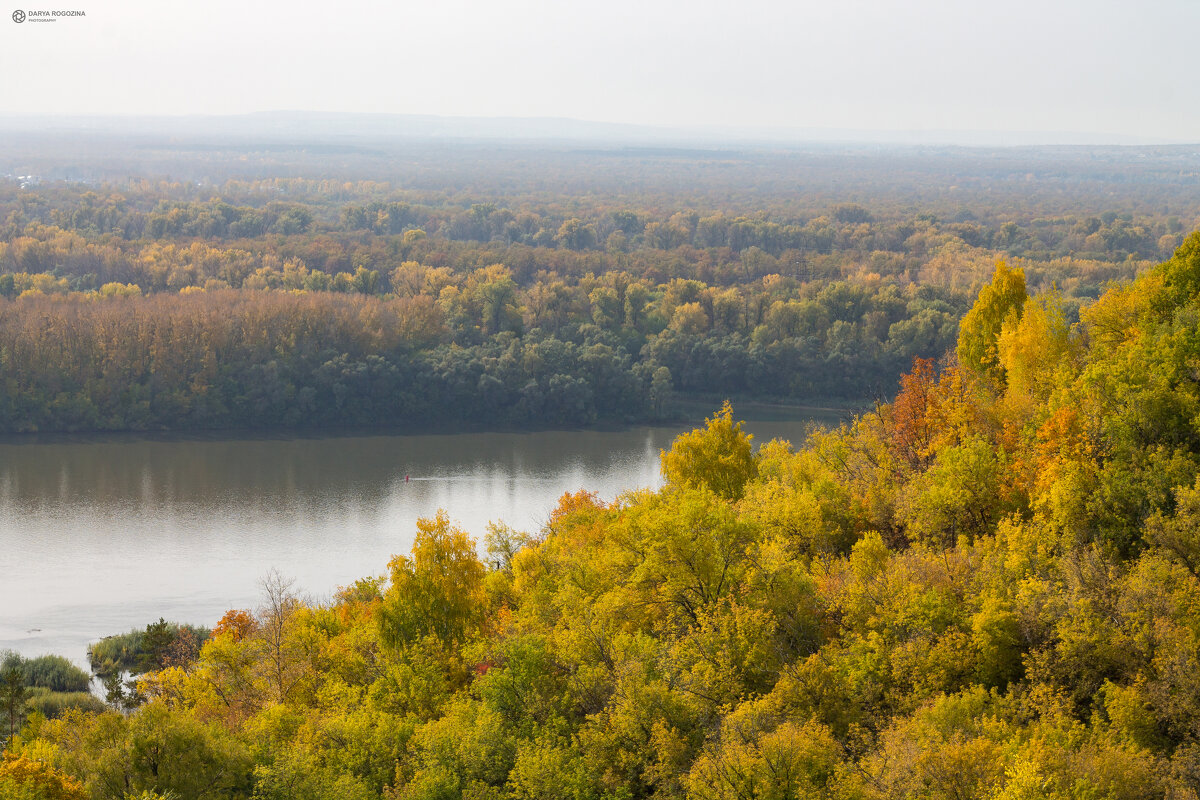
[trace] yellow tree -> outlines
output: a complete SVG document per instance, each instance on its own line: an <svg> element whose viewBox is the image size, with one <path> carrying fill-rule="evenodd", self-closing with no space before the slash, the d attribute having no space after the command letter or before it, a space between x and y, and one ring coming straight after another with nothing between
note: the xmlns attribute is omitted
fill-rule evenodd
<svg viewBox="0 0 1200 800"><path fill-rule="evenodd" d="M1004 376L998 350L998 341L1002 328L1010 316L1019 320L1027 295L1023 269L1011 269L1001 260L997 265L991 284L982 289L974 305L961 321L957 353L960 363L965 367L999 381L1003 380Z"/></svg>
<svg viewBox="0 0 1200 800"><path fill-rule="evenodd" d="M757 476L757 461L753 453L751 441L754 436L743 432L741 422L734 423L732 405L726 400L721 410L706 420L706 426L681 435L675 440L670 451L661 451L661 472L670 484L681 487L706 487L727 500L737 500L741 498L746 483Z"/></svg>
<svg viewBox="0 0 1200 800"><path fill-rule="evenodd" d="M0 764L0 798L29 798L33 800L84 800L88 795L82 783L43 761L16 753L5 753Z"/></svg>
<svg viewBox="0 0 1200 800"><path fill-rule="evenodd" d="M1055 385L1055 378L1059 368L1067 363L1066 358L1070 350L1070 330L1057 292L1036 297L1027 302L1019 319L1011 319L1004 325L997 339L998 362L1004 373L1010 398L1030 403L1045 402Z"/></svg>
<svg viewBox="0 0 1200 800"><path fill-rule="evenodd" d="M477 556L474 542L465 531L451 525L445 511L439 511L434 519L419 519L411 556L397 556L390 561L391 585L384 597L379 613L381 639L394 648L430 635L447 645L462 643L482 626L485 611L484 568Z"/></svg>

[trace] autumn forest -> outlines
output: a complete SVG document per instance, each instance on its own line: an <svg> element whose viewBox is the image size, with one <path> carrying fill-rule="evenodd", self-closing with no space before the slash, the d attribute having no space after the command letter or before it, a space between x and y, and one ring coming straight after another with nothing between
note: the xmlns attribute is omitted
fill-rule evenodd
<svg viewBox="0 0 1200 800"><path fill-rule="evenodd" d="M675 395L798 403L865 402L887 398L914 358L939 358L954 346L958 321L998 259L1019 259L1034 289L1057 288L1070 321L1113 280L1127 280L1174 251L1200 214L1194 158L1172 147L1131 154L1087 151L1053 162L1054 152L994 153L785 153L654 149L431 151L412 145L392 153L358 155L340 168L348 179L375 166L387 180L262 177L262 173L331 168L315 154L249 147L254 180L213 162L207 151L158 153L148 142L134 152L186 179L110 178L107 159L66 170L71 180L16 178L0 183L0 432L439 425L572 426L669 417ZM21 163L34 170L52 157L33 148Z"/></svg>
<svg viewBox="0 0 1200 800"><path fill-rule="evenodd" d="M317 155L247 146L253 180L197 146L198 156L145 146L156 177L118 181L83 157L70 175L0 182L0 431L9 432L405 425L572 426L669 418L679 398L699 398L718 411L660 455L665 486L604 500L584 487L563 496L540 529L518 530L496 520L478 540L455 524L453 507L419 522L412 548L323 602L305 597L285 574L264 576L261 603L194 626L159 620L94 645L89 674L56 657L2 661L0 798L105 800L187 798L693 800L1192 798L1200 796L1200 223L1200 170L1190 150L759 152L418 149L342 153L338 177L294 177ZM797 442L751 440L736 416L740 401L841 402L869 409Z"/></svg>

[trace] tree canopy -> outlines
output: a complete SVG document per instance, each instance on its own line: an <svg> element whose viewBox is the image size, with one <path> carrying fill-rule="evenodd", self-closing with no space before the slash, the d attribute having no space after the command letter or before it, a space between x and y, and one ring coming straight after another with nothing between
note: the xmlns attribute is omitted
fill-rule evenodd
<svg viewBox="0 0 1200 800"><path fill-rule="evenodd" d="M384 577L363 579L322 603L301 603L281 576L268 577L260 609L229 612L198 652L142 675L133 709L28 715L0 767L0 785L14 797L250 797L739 798L1190 797L1200 750L1199 608L1200 392L1192 374L1200 342L1200 233L1174 257L1128 287L1116 287L1067 326L1050 292L1006 309L995 351L1007 379L947 359L914 363L895 401L799 444L771 441L754 451L728 404L661 455L667 486L603 501L586 491L564 495L541 530L525 533L495 524L488 535L488 562L445 512L420 522L411 555L395 557Z"/></svg>

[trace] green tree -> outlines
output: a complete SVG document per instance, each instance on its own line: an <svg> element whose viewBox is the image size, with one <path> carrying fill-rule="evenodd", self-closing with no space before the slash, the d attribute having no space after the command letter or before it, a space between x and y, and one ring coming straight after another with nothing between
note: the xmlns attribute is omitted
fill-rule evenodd
<svg viewBox="0 0 1200 800"><path fill-rule="evenodd" d="M25 683L23 673L19 667L10 667L3 672L3 677L0 683L0 703L8 724L8 738L10 746L20 725L24 711L24 705L28 692Z"/></svg>
<svg viewBox="0 0 1200 800"><path fill-rule="evenodd" d="M98 715L76 715L44 725L41 733L59 746L59 760L66 772L84 777L90 796L99 800L118 800L150 791L156 795L203 800L244 797L250 794L252 765L246 748L226 727L214 722L203 722L184 710L171 708L156 700L126 717L111 711Z"/></svg>
<svg viewBox="0 0 1200 800"><path fill-rule="evenodd" d="M129 708L130 695L125 684L124 673L119 666L108 661L99 674L105 691L104 700L115 709Z"/></svg>
<svg viewBox="0 0 1200 800"><path fill-rule="evenodd" d="M153 671L163 667L168 652L175 640L175 634L170 624L161 617L158 621L147 625L142 640L138 666L141 672Z"/></svg>
<svg viewBox="0 0 1200 800"><path fill-rule="evenodd" d="M671 373L668 367L660 366L653 372L650 389L650 398L655 417L662 417L671 397L673 385Z"/></svg>
<svg viewBox="0 0 1200 800"><path fill-rule="evenodd" d="M559 229L555 238L562 246L570 250L580 251L593 247L596 241L595 227L576 218L572 218L563 222Z"/></svg>
<svg viewBox="0 0 1200 800"><path fill-rule="evenodd" d="M990 444L981 438L974 437L957 446L947 447L939 452L928 470L914 478L905 488L897 509L897 516L904 526L906 534L911 541L919 541L935 547L953 547L959 535L972 538L992 532L993 527L1007 509L1001 490L1000 478L1004 465Z"/></svg>

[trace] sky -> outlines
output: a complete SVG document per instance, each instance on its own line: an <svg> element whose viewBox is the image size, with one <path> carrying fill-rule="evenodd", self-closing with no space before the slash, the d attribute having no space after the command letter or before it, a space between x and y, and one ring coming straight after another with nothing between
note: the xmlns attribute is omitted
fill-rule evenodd
<svg viewBox="0 0 1200 800"><path fill-rule="evenodd" d="M912 131L1027 131L1087 133L1162 141L1200 141L1200 92L1193 40L1200 27L1200 0L906 0L741 0L735 3L706 0L490 0L279 2L275 0L48 0L50 5L27 5L23 24L0 15L0 113L221 115L274 110L378 112L459 116L548 117L675 127ZM39 23L32 11L81 10L87 15Z"/></svg>

